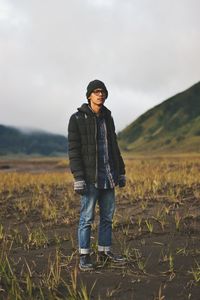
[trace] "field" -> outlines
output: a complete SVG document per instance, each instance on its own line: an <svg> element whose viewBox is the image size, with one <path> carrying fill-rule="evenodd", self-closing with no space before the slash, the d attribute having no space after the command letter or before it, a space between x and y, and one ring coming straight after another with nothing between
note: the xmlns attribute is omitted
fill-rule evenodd
<svg viewBox="0 0 200 300"><path fill-rule="evenodd" d="M127 187L122 189L116 188L116 211L113 223L113 252L124 255L127 261L124 266L117 266L113 264L101 265L97 260L97 250L98 206L92 233L92 259L97 262L95 271L89 272L80 272L78 268L79 259L77 249L77 228L79 217L79 196L73 193L73 179L70 173L67 159L42 159L0 160L0 299L17 300L24 299L28 300L35 299L93 299L98 300L102 299L165 300L200 300L200 155L187 156L139 157L125 159L127 174Z"/></svg>

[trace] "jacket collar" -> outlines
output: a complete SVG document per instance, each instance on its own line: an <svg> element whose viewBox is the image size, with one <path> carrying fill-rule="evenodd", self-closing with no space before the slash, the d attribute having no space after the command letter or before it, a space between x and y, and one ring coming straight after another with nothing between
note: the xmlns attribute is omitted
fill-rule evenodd
<svg viewBox="0 0 200 300"><path fill-rule="evenodd" d="M95 114L92 110L90 106L88 105L90 104L84 103L81 107L77 108L78 110L79 111L80 111L87 114L88 115L94 116ZM100 116L104 116L106 117L107 115L111 115L111 111L103 105L101 111Z"/></svg>

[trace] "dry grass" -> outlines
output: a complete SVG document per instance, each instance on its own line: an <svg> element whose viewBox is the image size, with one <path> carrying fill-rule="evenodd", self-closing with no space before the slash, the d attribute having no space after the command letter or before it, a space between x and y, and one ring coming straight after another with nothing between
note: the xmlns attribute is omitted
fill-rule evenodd
<svg viewBox="0 0 200 300"><path fill-rule="evenodd" d="M200 223L199 219L200 185L200 158L196 156L192 157L180 157L170 157L126 159L127 179L127 186L123 189L116 189L117 208L113 223L114 243L121 252L127 259L127 266L116 271L113 265L108 269L97 269L102 274L102 278L98 278L98 271L93 273L94 280L91 285L89 279L77 270L76 229L79 216L79 197L73 193L73 177L67 169L68 161L62 160L51 162L47 159L46 164L54 164L55 168L48 172L19 171L21 162L15 162L15 171L1 171L0 178L0 299L94 299L92 295L99 299L123 299L124 290L123 277L128 279L130 292L134 294L134 285L140 282L152 281L152 294L155 299L168 299L167 295L180 299L195 299L196 288L199 284L199 243L192 242L199 236ZM170 283L174 287L179 284L178 277L184 278L184 284L188 298L175 297L170 289ZM121 278L119 282L108 286L104 294L99 287L98 280L106 278L106 272L110 272L110 278L107 282L116 276ZM187 267L183 267L181 260L182 255L189 260ZM92 247L95 257L97 246L95 239L92 243ZM97 233L97 219L93 227L93 235ZM162 284L161 278L166 278L166 284ZM141 285L141 295L145 287ZM157 278L159 285L152 279Z"/></svg>

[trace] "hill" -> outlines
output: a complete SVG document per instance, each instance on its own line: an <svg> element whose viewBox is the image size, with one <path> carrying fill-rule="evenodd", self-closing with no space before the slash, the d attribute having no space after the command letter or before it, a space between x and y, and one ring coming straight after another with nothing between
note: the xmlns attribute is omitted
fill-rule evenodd
<svg viewBox="0 0 200 300"><path fill-rule="evenodd" d="M8 126L0 125L0 155L20 154L33 155L31 154L44 155L52 155L67 154L67 138L61 135L53 134L40 131L34 131L27 133L23 132L17 128Z"/></svg>
<svg viewBox="0 0 200 300"><path fill-rule="evenodd" d="M200 152L200 82L199 82L186 90L166 100L143 114L118 134L118 140L122 149L126 151L131 151L143 154L147 153L174 152Z"/></svg>

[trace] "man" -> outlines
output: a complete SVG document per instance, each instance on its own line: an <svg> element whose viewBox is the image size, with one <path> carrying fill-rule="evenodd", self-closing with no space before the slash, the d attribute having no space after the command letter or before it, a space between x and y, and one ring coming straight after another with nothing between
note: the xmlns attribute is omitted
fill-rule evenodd
<svg viewBox="0 0 200 300"><path fill-rule="evenodd" d="M108 96L108 92L104 83L99 80L93 80L88 84L86 95L89 104L85 103L70 118L68 129L68 149L69 153L70 167L74 177L74 191L81 195L81 205L80 218L78 232L78 236L80 259L79 266L81 270L92 270L94 267L90 258L90 245L91 225L94 219L95 206L97 201L99 205L100 220L98 236L98 256L100 260L104 261L108 260L117 263L121 263L125 260L122 257L114 255L111 251L112 227L112 222L115 206L115 186L124 187L126 182L125 173L125 166L118 147L114 123L111 113L103 104Z"/></svg>

